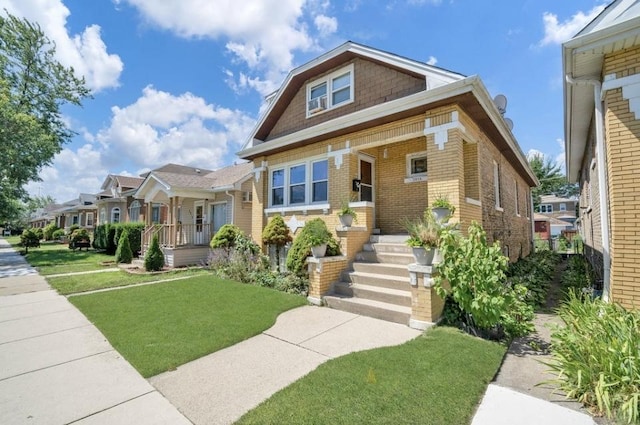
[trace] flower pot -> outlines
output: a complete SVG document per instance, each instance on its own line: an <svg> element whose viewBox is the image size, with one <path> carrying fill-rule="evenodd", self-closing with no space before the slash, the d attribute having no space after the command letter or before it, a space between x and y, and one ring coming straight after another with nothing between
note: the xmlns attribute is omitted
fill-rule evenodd
<svg viewBox="0 0 640 425"><path fill-rule="evenodd" d="M432 212L436 221L441 223L447 221L451 214L451 210L449 208L441 207L434 207L433 209L432 207Z"/></svg>
<svg viewBox="0 0 640 425"><path fill-rule="evenodd" d="M433 248L413 247L412 249L415 260L418 265L432 265L435 251L435 249Z"/></svg>
<svg viewBox="0 0 640 425"><path fill-rule="evenodd" d="M343 227L351 227L351 226L353 222L353 216L350 214L342 214L344 215L340 215L339 218L340 222Z"/></svg>
<svg viewBox="0 0 640 425"><path fill-rule="evenodd" d="M315 258L321 258L325 256L327 247L327 244L321 244L323 245L313 246L311 248L312 256Z"/></svg>
<svg viewBox="0 0 640 425"><path fill-rule="evenodd" d="M437 248L436 248L434 252L433 263L434 264L439 264L442 262L443 258L442 252Z"/></svg>

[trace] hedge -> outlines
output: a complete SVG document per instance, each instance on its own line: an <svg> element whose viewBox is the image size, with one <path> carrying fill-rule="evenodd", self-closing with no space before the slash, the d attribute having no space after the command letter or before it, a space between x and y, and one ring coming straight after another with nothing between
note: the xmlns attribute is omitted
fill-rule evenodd
<svg viewBox="0 0 640 425"><path fill-rule="evenodd" d="M114 255L116 251L121 232L126 228L128 232L128 237L131 250L136 257L141 251L141 243L142 235L145 225L144 223L136 222L132 223L119 223L98 225L94 232L94 238L93 247L97 250L105 251L109 255Z"/></svg>

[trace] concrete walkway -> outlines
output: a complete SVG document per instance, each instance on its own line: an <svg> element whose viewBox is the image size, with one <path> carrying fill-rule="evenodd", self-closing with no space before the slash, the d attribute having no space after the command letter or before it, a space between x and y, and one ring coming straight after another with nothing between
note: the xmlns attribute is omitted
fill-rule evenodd
<svg viewBox="0 0 640 425"><path fill-rule="evenodd" d="M9 424L191 424L188 420L144 379L111 346L102 334L64 297L52 290L43 278L14 251L4 239L0 239L0 423Z"/></svg>
<svg viewBox="0 0 640 425"><path fill-rule="evenodd" d="M279 390L287 386L316 368L325 361L356 351L401 344L422 334L406 326L327 308L306 306L281 314L273 327L257 336L179 367L175 370L151 378L150 382L187 416L195 424L230 424Z"/></svg>

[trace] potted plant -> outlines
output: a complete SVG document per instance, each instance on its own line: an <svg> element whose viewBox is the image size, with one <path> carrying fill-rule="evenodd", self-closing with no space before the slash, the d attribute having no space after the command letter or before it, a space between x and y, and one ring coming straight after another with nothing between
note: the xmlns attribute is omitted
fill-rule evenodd
<svg viewBox="0 0 640 425"><path fill-rule="evenodd" d="M455 210L455 206L452 205L446 196L438 196L433 203L431 210L433 214L435 219L440 223L445 222L454 214Z"/></svg>
<svg viewBox="0 0 640 425"><path fill-rule="evenodd" d="M411 247L417 264L422 265L431 265L433 262L435 251L439 241L439 231L437 223L432 219L427 217L413 221L406 221L404 225L410 235L407 241L407 245Z"/></svg>
<svg viewBox="0 0 640 425"><path fill-rule="evenodd" d="M322 220L316 221L312 220L304 227L307 227L307 236L309 244L311 247L312 256L316 258L320 258L325 256L328 242L333 237Z"/></svg>
<svg viewBox="0 0 640 425"><path fill-rule="evenodd" d="M349 202L344 201L341 206L337 214L339 218L340 222L343 227L350 227L354 221L357 222L357 214L354 209L349 206Z"/></svg>

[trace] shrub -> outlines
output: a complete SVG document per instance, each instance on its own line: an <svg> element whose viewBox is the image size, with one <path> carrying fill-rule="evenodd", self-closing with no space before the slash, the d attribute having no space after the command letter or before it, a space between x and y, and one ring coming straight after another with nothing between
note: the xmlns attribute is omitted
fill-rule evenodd
<svg viewBox="0 0 640 425"><path fill-rule="evenodd" d="M146 271L160 271L164 266L164 255L159 245L158 235L154 234L150 245L148 250L145 255L144 262L144 266Z"/></svg>
<svg viewBox="0 0 640 425"><path fill-rule="evenodd" d="M292 241L292 237L289 228L285 223L281 215L277 215L269 222L263 231L262 236L263 243L269 246L275 246L275 262L276 262L278 271L280 271L280 252L284 246Z"/></svg>
<svg viewBox="0 0 640 425"><path fill-rule="evenodd" d="M239 233L234 241L230 245L213 249L208 259L208 265L213 271L219 277L245 283L252 283L252 274L256 272L260 272L268 269L268 258L262 254L260 248L253 240L241 233Z"/></svg>
<svg viewBox="0 0 640 425"><path fill-rule="evenodd" d="M79 229L81 227L77 224L74 224L70 226L68 230L68 235L72 235L73 234L75 230Z"/></svg>
<svg viewBox="0 0 640 425"><path fill-rule="evenodd" d="M113 245L118 246L122 234L126 229L128 237L130 248L134 256L138 256L141 251L142 237L142 233L145 227L145 223L135 222L130 223L119 223L111 225L113 229L113 239L114 237Z"/></svg>
<svg viewBox="0 0 640 425"><path fill-rule="evenodd" d="M521 285L527 288L528 291L526 295L525 302L530 305L535 306L541 306L546 303L547 293L554 275L556 266L560 260L560 256L552 251L547 250L536 252L509 265L506 271L507 281L510 286Z"/></svg>
<svg viewBox="0 0 640 425"><path fill-rule="evenodd" d="M239 235L243 234L242 230L238 226L231 224L224 224L213 237L210 243L210 247L213 249L222 248L228 250L235 245L236 239Z"/></svg>
<svg viewBox="0 0 640 425"><path fill-rule="evenodd" d="M640 313L636 311L627 311L620 306L589 297L582 298L573 290L569 292L568 301L561 306L558 313L564 324L553 331L551 348L553 361L548 364L557 375L556 382L567 395L577 399L598 414L635 424L640 421L639 409L640 391L640 356L638 352L640 345Z"/></svg>
<svg viewBox="0 0 640 425"><path fill-rule="evenodd" d="M116 225L107 223L102 225L97 226L94 233L94 240L93 247L97 250L105 251L106 254L110 255L114 255L117 247L115 240Z"/></svg>
<svg viewBox="0 0 640 425"><path fill-rule="evenodd" d="M69 242L69 248L75 250L79 242L86 242L90 241L90 235L89 233L86 229L80 228L78 229L77 229L71 234Z"/></svg>
<svg viewBox="0 0 640 425"><path fill-rule="evenodd" d="M580 255L574 255L570 257L567 268L561 277L561 281L562 287L566 295L571 290L577 290L579 291L588 289L592 287L594 282L593 273L590 265L584 256Z"/></svg>
<svg viewBox="0 0 640 425"><path fill-rule="evenodd" d="M329 238L327 242L327 256L340 255L340 250L338 242L333 238L328 230L324 221L320 218L316 218L308 221L303 228L301 232L294 241L288 253L286 263L288 271L297 275L306 275L307 271L305 266L307 257L311 254L311 247L318 240L317 235L322 234L328 234Z"/></svg>
<svg viewBox="0 0 640 425"><path fill-rule="evenodd" d="M48 241L55 239L54 232L60 229L54 224L56 223L49 223L48 225L44 227L43 231L45 240Z"/></svg>
<svg viewBox="0 0 640 425"><path fill-rule="evenodd" d="M120 236L117 249L115 255L115 259L116 263L121 263L130 264L133 258L133 254L131 248L128 235L128 231L125 227Z"/></svg>
<svg viewBox="0 0 640 425"><path fill-rule="evenodd" d="M53 232L52 237L53 239L58 240L65 236L65 232L64 229L58 229Z"/></svg>
<svg viewBox="0 0 640 425"><path fill-rule="evenodd" d="M24 229L20 237L20 246L25 247L25 254L28 254L28 247L40 247L40 239L36 233L33 229Z"/></svg>
<svg viewBox="0 0 640 425"><path fill-rule="evenodd" d="M44 233L43 228L36 228L34 229L33 229L39 240L43 240L44 238Z"/></svg>
<svg viewBox="0 0 640 425"><path fill-rule="evenodd" d="M448 295L463 313L463 327L478 336L478 331L488 336L499 338L503 332L510 337L526 334L532 330L533 309L524 302L527 290L521 285L510 286L505 284L506 278L505 272L508 259L502 255L498 242L489 246L486 240L486 234L478 223L473 222L468 231L468 237L462 237L453 229L444 228L441 233L441 241L439 247L442 251L443 259L438 268L440 273L436 278L436 292L445 299ZM443 285L445 279L451 287L447 290Z"/></svg>

